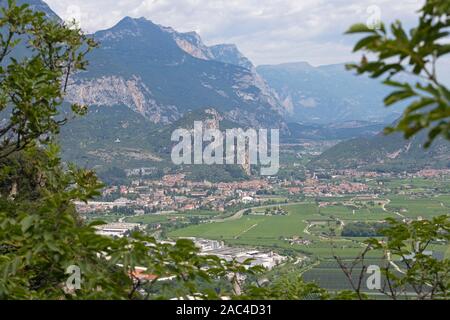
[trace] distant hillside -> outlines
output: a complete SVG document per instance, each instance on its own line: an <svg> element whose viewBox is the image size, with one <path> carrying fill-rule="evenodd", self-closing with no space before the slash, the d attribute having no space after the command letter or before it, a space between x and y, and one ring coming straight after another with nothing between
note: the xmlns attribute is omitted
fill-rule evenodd
<svg viewBox="0 0 450 320"><path fill-rule="evenodd" d="M347 121L349 122L344 122L325 124L315 124L293 123L288 123L289 132L289 136L283 136L283 142L294 142L299 139L316 140L345 140L357 137L369 137L377 135L384 127L384 124L364 121Z"/></svg>
<svg viewBox="0 0 450 320"><path fill-rule="evenodd" d="M116 105L107 108L103 107L91 107L87 116L72 120L61 129L61 139L64 146L63 158L67 161L75 162L80 165L96 169L105 181L113 180L124 174L124 169L130 168L149 167L160 170L181 171L187 174L191 180L200 181L206 180L222 182L248 179L240 165L218 165L214 166L196 165L174 166L171 161L172 146L177 142L171 142L171 136L173 131L180 128L191 130L195 121L202 121L205 127L223 130L240 127L238 124L226 119L224 115L213 109L196 110L185 114L178 120L171 124L161 125L151 123L140 114L133 111L125 106Z"/></svg>
<svg viewBox="0 0 450 320"><path fill-rule="evenodd" d="M392 122L402 114L400 108L384 108L383 99L388 93L388 89L377 81L369 78L354 75L345 69L343 64L314 67L305 62L276 65L269 65L256 67L258 72L275 91L289 114L289 120L294 121L324 123L358 120L381 122Z"/></svg>
<svg viewBox="0 0 450 320"><path fill-rule="evenodd" d="M63 147L63 156L64 160L78 163L83 166L100 168L105 167L131 168L144 166L161 161L161 156L156 153L154 146L155 137L152 133L160 127L152 123L138 113L121 104L107 107L90 106L87 116L74 118L62 127L60 137Z"/></svg>
<svg viewBox="0 0 450 320"><path fill-rule="evenodd" d="M205 109L197 110L189 112L183 115L183 117L171 124L163 126L159 126L157 129L152 131L151 135L152 137L151 142L153 150L164 157L169 158L172 150L172 146L176 143L171 142L171 134L177 129L193 130L195 120L203 123L204 128L216 128L221 130L221 131L232 128L240 128L239 124L229 120L225 117L223 113L219 112L213 108L207 108Z"/></svg>
<svg viewBox="0 0 450 320"><path fill-rule="evenodd" d="M403 136L399 134L394 134L386 136L382 134L369 138L359 138L342 142L329 149L308 164L309 168L334 168L338 169L351 168L359 168L375 170L414 171L424 168L450 168L450 142L442 139L437 139L433 145L428 149L423 149L423 143L426 139L425 132L409 140L404 140Z"/></svg>

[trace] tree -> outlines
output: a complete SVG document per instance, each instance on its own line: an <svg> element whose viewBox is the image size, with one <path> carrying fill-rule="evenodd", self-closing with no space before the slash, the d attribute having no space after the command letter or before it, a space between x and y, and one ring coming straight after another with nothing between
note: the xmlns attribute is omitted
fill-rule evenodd
<svg viewBox="0 0 450 320"><path fill-rule="evenodd" d="M384 77L384 84L396 89L384 100L386 107L401 102L409 103L402 117L395 127L385 129L386 133L402 132L407 140L423 130L428 130L428 139L424 146L429 147L438 136L450 140L450 91L438 79L436 68L437 61L450 52L450 45L445 40L450 34L450 2L446 0L427 0L421 9L418 25L407 33L399 20L391 24L389 33L383 23L377 30L362 24L353 25L347 32L348 34L363 33L368 35L359 40L354 47L354 51L364 51L370 56L363 55L361 63L348 65L349 70L356 70L358 74L368 74L373 78ZM388 226L380 231L384 239L370 239L361 255L349 264L336 256L335 258L350 282L354 292L341 292L341 298L352 299L364 299L368 297L362 293L362 280L368 267L365 263L365 256L374 250L382 253L383 266L379 266L384 277L383 284L379 291L393 299L403 298L432 299L448 299L450 288L450 261L446 258L438 259L429 254L427 250L433 243L448 243L450 239L450 229L449 214L429 220L409 220L399 221L391 218L387 219ZM414 85L402 80L402 74L417 80Z"/></svg>
<svg viewBox="0 0 450 320"><path fill-rule="evenodd" d="M48 144L59 131L60 126L68 120L59 116L58 108L63 104L63 98L71 73L86 69L87 63L84 56L96 46L94 41L72 25L64 24L57 20L47 19L44 13L31 11L26 5L18 7L13 0L8 0L8 6L1 5L0 32L0 112L8 112L10 115L6 123L2 123L0 127L0 158L4 158L13 153L22 150L32 143ZM87 109L83 106L73 104L72 109L76 114L81 114Z"/></svg>
<svg viewBox="0 0 450 320"><path fill-rule="evenodd" d="M361 24L353 25L347 32L348 34L363 33L368 35L358 41L354 48L354 52L365 51L369 56L364 55L360 63L348 65L349 69L356 70L358 74L367 74L374 78L383 77L385 84L396 89L383 101L387 107L400 102L407 102L408 106L399 122L393 127L385 129L386 133L402 132L406 138L410 138L419 132L428 129L428 138L424 147L429 147L437 136L441 136L450 141L450 91L439 81L436 70L437 61L450 53L450 44L445 40L449 36L450 20L450 2L446 0L427 0L421 9L418 25L407 32L400 21L392 22L389 33L384 23L377 29ZM401 74L418 79L414 85L402 80Z"/></svg>
<svg viewBox="0 0 450 320"><path fill-rule="evenodd" d="M162 277L174 277L184 289L183 294L196 295L209 298L218 298L214 291L200 292L197 288L198 279L207 280L223 278L231 272L241 273L258 271L236 262L230 263L213 256L199 256L199 250L191 241L181 240L174 245L158 243L154 238L135 232L128 238L115 239L98 235L94 227L102 222L86 224L77 213L73 201L87 201L100 194L101 184L93 171L81 169L71 164L62 165L59 155L59 149L56 140L59 128L68 121L59 114L71 73L84 70L87 65L86 54L96 46L95 42L72 25L46 18L44 14L30 10L27 5L18 6L11 0L0 8L0 112L8 118L0 126L0 299L130 299L153 298L151 294L142 291L144 287L148 288ZM78 278L82 286L70 286L70 270L79 270ZM145 281L136 274L137 267L143 267L153 280ZM77 115L83 115L87 108L73 104L72 109Z"/></svg>
<svg viewBox="0 0 450 320"><path fill-rule="evenodd" d="M431 245L439 243L448 243L450 239L450 220L448 214L428 220L399 221L391 218L387 218L388 227L382 230L383 238L371 239L367 240L365 249L356 259L349 264L335 256L336 260L345 274L354 290L354 293L345 292L340 295L347 298L367 299L367 295L362 292L364 276L369 267L366 262L366 255L370 252L378 252L382 258L379 266L383 279L380 283L379 292L394 300L401 299L448 299L450 292L450 260L445 258L439 259L432 256Z"/></svg>

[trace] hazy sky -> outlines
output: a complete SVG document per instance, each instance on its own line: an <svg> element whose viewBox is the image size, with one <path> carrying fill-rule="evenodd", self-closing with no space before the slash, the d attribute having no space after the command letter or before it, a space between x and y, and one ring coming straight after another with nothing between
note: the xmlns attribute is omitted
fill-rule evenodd
<svg viewBox="0 0 450 320"><path fill-rule="evenodd" d="M250 0L80 0L45 0L62 18L76 17L84 29L91 32L111 27L125 16L144 17L164 26L170 26L179 31L197 31L206 44L231 43L237 44L241 51L257 65L301 61L306 61L314 65L348 62L357 58L351 54L351 47L356 39L342 34L352 23L372 21L379 15L383 21L389 22L399 18L409 26L417 20L417 9L423 4L424 0Z"/></svg>

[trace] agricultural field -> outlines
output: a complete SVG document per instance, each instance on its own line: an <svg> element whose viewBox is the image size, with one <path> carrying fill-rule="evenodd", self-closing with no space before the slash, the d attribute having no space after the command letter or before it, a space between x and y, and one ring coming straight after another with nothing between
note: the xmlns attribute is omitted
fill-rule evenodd
<svg viewBox="0 0 450 320"><path fill-rule="evenodd" d="M387 217L393 217L393 213L384 211L380 205L360 207L354 206L334 205L333 206L329 206L320 209L320 213L325 216L332 217L343 220L358 221L377 221L385 219Z"/></svg>
<svg viewBox="0 0 450 320"><path fill-rule="evenodd" d="M449 187L450 180L449 182L448 177L443 178L435 178L431 179L423 178L398 179L393 179L384 183L385 188L396 189L414 191L436 189L444 189Z"/></svg>
<svg viewBox="0 0 450 320"><path fill-rule="evenodd" d="M338 263L334 260L324 260L318 265L311 269L306 271L302 276L305 282L312 282L318 284L320 287L325 288L331 291L335 291L352 290L352 288L349 280L344 273ZM358 283L361 272L361 265L356 265L352 273L352 280L354 284ZM368 294L374 293L366 287L367 278L371 275L364 273L361 284L362 291ZM375 259L370 259L365 261L365 265L381 265L385 264L381 260ZM351 265L351 261L343 261L345 265L349 266Z"/></svg>
<svg viewBox="0 0 450 320"><path fill-rule="evenodd" d="M317 212L315 205L311 204L303 205L287 205L283 207L288 212L288 216L244 216L238 220L214 223L206 223L201 225L188 227L174 232L170 236L177 237L195 236L206 238L230 240L243 240L253 242L256 240L262 240L266 239L278 241L280 237L287 237L297 235L301 235L306 226L306 220L311 219L318 219L321 217Z"/></svg>
<svg viewBox="0 0 450 320"><path fill-rule="evenodd" d="M313 282L317 284L321 287L331 291L352 290L351 285L338 263L333 259L324 259L313 267L302 274L302 276L305 282ZM429 249L433 251L433 256L438 259L449 258L450 250L449 246L439 245L432 245ZM372 265L381 266L385 265L386 262L379 259L379 257L367 255L368 259L366 259L364 265L368 266ZM361 265L356 265L352 274L352 278L355 284L358 282L358 278L361 270ZM362 282L362 291L368 294L373 294L374 292L366 288L366 281L369 275L370 274L364 274ZM351 257L349 256L345 257L341 257L346 266L351 266L355 256ZM396 264L401 266L402 263L397 259Z"/></svg>
<svg viewBox="0 0 450 320"><path fill-rule="evenodd" d="M416 198L409 196L399 196L395 195L397 196L390 197L390 203L386 205L386 209L391 212L396 212L406 217L411 218L419 218L417 217L429 218L439 215L450 214L450 196L447 195L443 196L437 196L430 198Z"/></svg>

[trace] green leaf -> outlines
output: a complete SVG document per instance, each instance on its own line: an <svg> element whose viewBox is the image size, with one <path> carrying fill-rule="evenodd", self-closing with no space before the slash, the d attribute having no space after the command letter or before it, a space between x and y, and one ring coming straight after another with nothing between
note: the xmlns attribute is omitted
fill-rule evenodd
<svg viewBox="0 0 450 320"><path fill-rule="evenodd" d="M356 52L362 49L367 47L370 44L372 44L380 39L380 36L378 35L372 35L367 37L366 37L358 41L356 45L354 46L353 51L354 52Z"/></svg>
<svg viewBox="0 0 450 320"><path fill-rule="evenodd" d="M437 57L440 57L449 53L450 53L450 44L446 44L444 45L440 45L437 50Z"/></svg>
<svg viewBox="0 0 450 320"><path fill-rule="evenodd" d="M35 220L35 217L32 215L30 215L26 217L21 221L21 229L24 233L28 231L33 224Z"/></svg>
<svg viewBox="0 0 450 320"><path fill-rule="evenodd" d="M414 96L416 95L414 91L410 90L403 90L399 91L396 91L387 96L384 100L385 105L388 106L389 106L398 102Z"/></svg>

